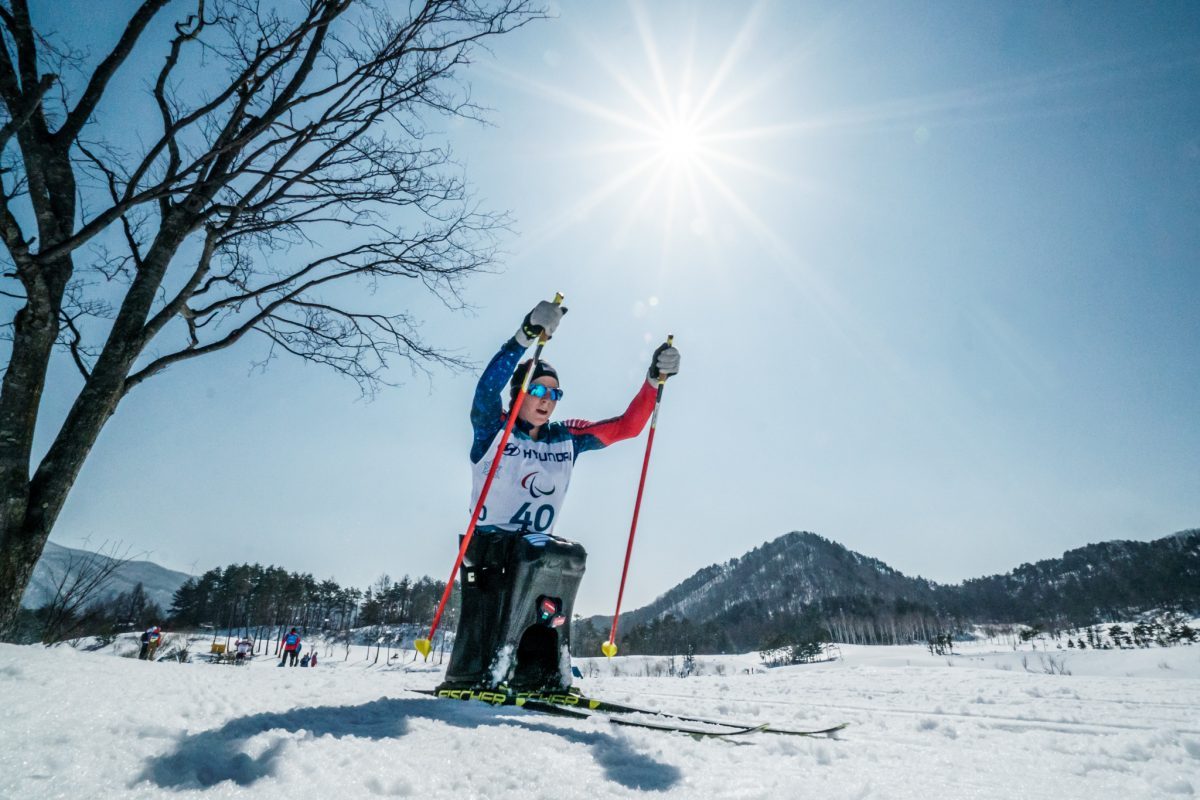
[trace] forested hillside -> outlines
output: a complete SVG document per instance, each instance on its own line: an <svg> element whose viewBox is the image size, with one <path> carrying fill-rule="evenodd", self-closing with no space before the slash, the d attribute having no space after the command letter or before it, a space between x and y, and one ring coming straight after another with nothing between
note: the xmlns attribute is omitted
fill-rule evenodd
<svg viewBox="0 0 1200 800"><path fill-rule="evenodd" d="M429 622L446 584L424 576L415 580L405 576L397 582L385 574L364 591L354 587L343 587L331 579L319 581L309 574L291 573L280 567L242 564L209 570L198 578L189 579L176 592L170 611L172 625L183 629L209 625L219 628L253 631L255 640L271 628L296 626L308 631L347 631L359 627ZM447 629L453 628L457 615L456 597L447 609Z"/></svg>
<svg viewBox="0 0 1200 800"><path fill-rule="evenodd" d="M903 575L882 562L809 532L791 532L726 563L704 568L645 607L623 615L618 645L627 653L731 652L775 647L800 641L831 640L852 643L925 642L979 625L1024 623L1054 630L1130 618L1155 609L1200 613L1200 530L1188 530L1152 542L1110 541L1069 551L1061 557L1023 565L1010 572L947 585ZM612 618L594 617L577 626L574 647L578 653L593 654L605 638Z"/></svg>

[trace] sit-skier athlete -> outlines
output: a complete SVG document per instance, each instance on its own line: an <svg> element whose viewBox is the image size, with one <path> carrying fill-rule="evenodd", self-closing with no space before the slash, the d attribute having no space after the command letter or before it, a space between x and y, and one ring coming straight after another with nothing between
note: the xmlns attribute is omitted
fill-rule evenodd
<svg viewBox="0 0 1200 800"><path fill-rule="evenodd" d="M552 534L578 455L639 435L653 411L658 380L678 373L680 358L677 348L664 344L655 351L647 377L622 415L598 422L581 420L549 421L563 393L556 370L544 359L535 363L529 386L464 559L460 575L461 613L443 688L527 691L563 691L571 687L569 644L573 602L587 557L582 546ZM472 508L477 503L511 409L529 367L529 360L517 364L523 354L541 335L552 336L567 309L544 300L528 313L516 334L504 344L485 369L476 388L471 414L474 437L470 455L473 473ZM508 384L509 408L504 408L499 394Z"/></svg>

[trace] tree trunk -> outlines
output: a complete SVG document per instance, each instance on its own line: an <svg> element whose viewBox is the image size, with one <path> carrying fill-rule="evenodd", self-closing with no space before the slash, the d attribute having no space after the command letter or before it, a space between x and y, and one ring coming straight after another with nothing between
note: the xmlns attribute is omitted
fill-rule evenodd
<svg viewBox="0 0 1200 800"><path fill-rule="evenodd" d="M27 316L28 332L22 335L22 315L36 307L33 301L18 314L13 356L4 381L0 415L0 489L4 492L0 523L0 640L11 636L23 594L49 534L86 459L103 428L126 392L126 378L145 345L143 328L171 258L191 229L181 214L165 221L146 261L126 295L102 353L49 450L31 479L26 483L35 420L51 351L58 333L58 316L63 289L56 285L49 288L55 301L44 303L48 311ZM43 271L64 284L71 271L69 260Z"/></svg>
<svg viewBox="0 0 1200 800"><path fill-rule="evenodd" d="M39 261L15 225L5 231L5 241L26 294L26 304L14 317L12 352L0 391L0 640L12 637L22 598L59 509L51 507L51 498L43 497L30 480L32 444L50 359L59 334L59 317L66 287L74 271L70 254ZM75 183L67 151L47 144L44 123L39 116L17 134L26 157L27 173L41 249L69 236L75 222Z"/></svg>
<svg viewBox="0 0 1200 800"><path fill-rule="evenodd" d="M11 358L0 391L0 555L0 639L10 638L16 621L22 596L45 544L50 528L41 523L42 515L33 513L29 475L33 436L52 349L58 334L58 316L66 278L55 275L52 267L50 277L58 280L31 282L27 304L15 317ZM64 272L70 275L69 262Z"/></svg>

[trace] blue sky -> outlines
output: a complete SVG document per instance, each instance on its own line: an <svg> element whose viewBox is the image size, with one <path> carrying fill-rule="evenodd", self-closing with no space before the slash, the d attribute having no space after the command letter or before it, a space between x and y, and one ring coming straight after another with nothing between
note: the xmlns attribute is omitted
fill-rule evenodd
<svg viewBox="0 0 1200 800"><path fill-rule="evenodd" d="M666 389L625 607L643 604L700 567L736 556L789 530L810 530L911 573L947 582L1000 571L1097 540L1156 538L1200 523L1200 88L1200 10L1194 4L562 3L556 16L496 42L466 73L495 125L447 123L444 129L482 201L515 217L503 269L467 285L472 314L454 313L404 287L393 301L423 319L426 338L484 364L535 302L562 291L571 310L547 352L567 391L557 415L598 419L621 411L638 386L654 345L672 331L683 356L683 371ZM270 562L363 586L381 573L445 576L468 518L471 374L393 375L405 384L364 403L353 384L315 368L277 360L264 375L249 373L264 344L249 340L225 355L189 362L135 389L105 429L52 536L65 545L121 539L169 567L200 570L234 561ZM591 560L577 608L587 614L611 610L645 440L581 457L556 533L584 542ZM42 445L79 385L62 357L47 399ZM662 119L692 113L700 124L663 127Z"/></svg>

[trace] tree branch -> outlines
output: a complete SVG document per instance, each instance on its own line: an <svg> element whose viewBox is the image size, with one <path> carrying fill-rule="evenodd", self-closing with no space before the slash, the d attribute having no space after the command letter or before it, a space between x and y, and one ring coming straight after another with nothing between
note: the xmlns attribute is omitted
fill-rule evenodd
<svg viewBox="0 0 1200 800"><path fill-rule="evenodd" d="M151 340L176 316L182 313L188 319L190 328L194 314L186 305L203 279L208 274L213 256L217 246L218 238L216 231L210 229L207 233L197 267L184 285L172 300L167 303L145 326L143 335L145 341ZM191 341L196 344L196 337L192 328Z"/></svg>
<svg viewBox="0 0 1200 800"><path fill-rule="evenodd" d="M175 135L175 123L171 106L166 95L166 88L168 79L178 62L184 44L197 38L207 23L204 17L203 0L200 0L199 14L188 17L184 23L175 25L177 34L172 41L168 56L157 78L153 92L163 123L163 136L168 152L168 162L165 172L165 179L173 180L178 172L183 159ZM165 216L169 211L169 198L160 198L160 214Z"/></svg>
<svg viewBox="0 0 1200 800"><path fill-rule="evenodd" d="M70 332L71 337L68 343L68 347L75 365L85 381L90 378L91 372L83 358L81 350L82 335L75 323L75 318L64 311L59 313L65 327Z"/></svg>
<svg viewBox="0 0 1200 800"><path fill-rule="evenodd" d="M27 123L38 110L43 96L53 86L57 79L56 75L48 73L42 76L32 93L22 96L21 101L24 107L20 109L9 109L15 112L11 119L0 128L0 151L6 146L9 139L18 131L20 127Z"/></svg>
<svg viewBox="0 0 1200 800"><path fill-rule="evenodd" d="M110 196L114 203L119 203L118 177L116 171L107 164L80 141L76 141L76 146L104 177ZM134 232L134 226L130 221L126 213L121 213L120 218L122 229L130 253L130 257L138 271L142 268L144 261L139 244Z"/></svg>
<svg viewBox="0 0 1200 800"><path fill-rule="evenodd" d="M26 0L12 0L12 23L10 28L17 50L17 66L20 79L22 92L26 92L38 84L37 65L37 48Z"/></svg>
<svg viewBox="0 0 1200 800"><path fill-rule="evenodd" d="M62 127L52 136L59 147L69 146L78 135L98 104L111 78L127 57L151 20L170 0L145 0L127 24L115 47L97 67L79 101L69 113Z"/></svg>
<svg viewBox="0 0 1200 800"><path fill-rule="evenodd" d="M218 339L197 347L193 330L192 345L156 359L126 380L126 391L173 364L233 346L249 332L258 329L290 353L331 366L355 379L367 393L380 381L378 373L387 364L386 354L406 353L415 359L433 360L451 366L462 366L463 362L422 345L416 337L401 332L401 326L412 327L404 315L366 314L341 310L326 303L305 299L305 295L323 286L357 276L369 278L387 276L419 277L436 262L460 251L454 240L456 234L477 230L465 217L461 223L413 242L380 242L364 244L336 255L319 258L286 277L238 295L223 298L200 309L189 309L186 314L190 327L197 318L202 328L220 311L254 302L256 311ZM480 268L488 256L472 252L455 266L444 269L442 278ZM307 314L304 322L280 315L289 308ZM325 274L317 274L321 268L334 264L341 266ZM359 363L366 354L375 356L371 365ZM302 332L298 339L284 328ZM342 328L335 318L340 318L348 323ZM354 257L367 257L359 262L348 261Z"/></svg>

